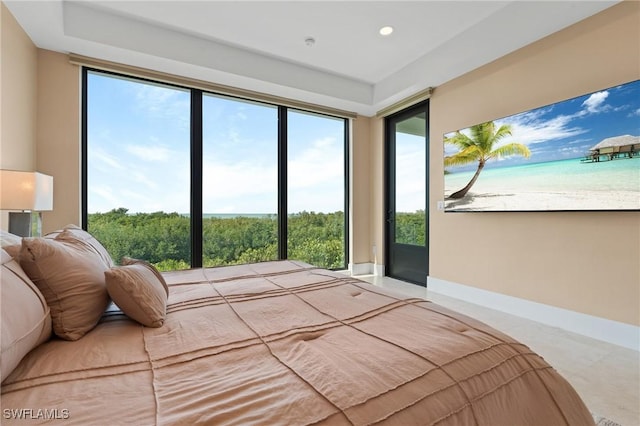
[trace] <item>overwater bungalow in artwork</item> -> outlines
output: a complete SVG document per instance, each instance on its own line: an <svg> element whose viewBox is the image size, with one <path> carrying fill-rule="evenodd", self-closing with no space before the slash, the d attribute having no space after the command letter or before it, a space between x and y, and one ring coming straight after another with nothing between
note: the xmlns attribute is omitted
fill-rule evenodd
<svg viewBox="0 0 640 426"><path fill-rule="evenodd" d="M610 137L603 140L589 149L589 152L582 161L593 162L598 162L602 160L611 160L619 158L631 158L640 155L640 136L622 135L620 136Z"/></svg>

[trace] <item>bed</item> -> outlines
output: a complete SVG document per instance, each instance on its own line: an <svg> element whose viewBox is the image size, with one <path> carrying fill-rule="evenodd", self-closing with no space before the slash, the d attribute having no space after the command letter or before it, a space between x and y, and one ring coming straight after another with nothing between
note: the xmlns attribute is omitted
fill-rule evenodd
<svg viewBox="0 0 640 426"><path fill-rule="evenodd" d="M97 242L81 229L71 227L40 239L25 239L2 250L2 424L157 425L203 424L228 425L593 425L591 415L571 385L529 347L478 321L422 299L406 297L339 273L292 260L159 273L143 261L130 260L115 266ZM55 305L78 294L75 269L83 267L97 268L105 280L92 286L102 288L96 321L85 332L67 335L76 317L64 318L66 330L55 325L66 308ZM93 257L94 264L85 265L74 257L67 263L54 256L50 261L69 275L44 277L51 251L34 249L37 244L80 248L82 256ZM132 288L142 281L153 284L145 290L137 288L124 297L112 289L113 270L126 271ZM12 331L13 347L5 341L6 329L17 325L7 315L18 316L29 338ZM57 281L73 288L72 294L50 294ZM152 305L159 301L160 309L135 307L141 293ZM37 299L38 308L25 309L15 300Z"/></svg>

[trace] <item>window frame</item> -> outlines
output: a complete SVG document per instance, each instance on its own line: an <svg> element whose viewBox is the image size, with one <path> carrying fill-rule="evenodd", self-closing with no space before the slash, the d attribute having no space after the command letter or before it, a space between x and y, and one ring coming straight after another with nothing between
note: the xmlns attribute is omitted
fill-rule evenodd
<svg viewBox="0 0 640 426"><path fill-rule="evenodd" d="M93 73L180 89L189 91L190 95L190 226L191 255L190 262L191 268L202 267L203 261L203 181L203 95L212 95L276 107L278 111L278 222L278 256L280 260L288 259L288 223L287 200L288 189L287 168L288 164L287 151L287 111L300 111L342 120L344 132L343 137L344 162L343 167L344 197L343 203L344 221L344 264L338 270L347 269L349 264L350 240L349 224L350 220L349 202L350 198L350 118L333 115L327 113L282 105L206 90L195 87L184 86L82 65L81 70L81 225L83 229L88 230L88 175L89 171L88 152L89 145L88 136L88 74Z"/></svg>

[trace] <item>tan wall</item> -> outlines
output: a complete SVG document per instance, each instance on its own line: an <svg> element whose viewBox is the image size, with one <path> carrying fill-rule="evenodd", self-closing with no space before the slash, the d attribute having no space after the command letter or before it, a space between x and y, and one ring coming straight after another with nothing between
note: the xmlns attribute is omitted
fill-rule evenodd
<svg viewBox="0 0 640 426"><path fill-rule="evenodd" d="M385 265L385 227L385 197L384 190L385 186L384 161L384 120L379 118L372 118L370 121L370 132L372 140L371 145L371 173L372 190L370 212L371 215L370 224L371 246L375 246L375 256L372 249L368 250L372 255L371 261L376 265Z"/></svg>
<svg viewBox="0 0 640 426"><path fill-rule="evenodd" d="M444 213L436 210L436 203L443 195L443 133L588 93L640 78L640 2L623 2L597 15L437 88L431 100L430 163L430 276L640 326L640 212L462 213Z"/></svg>
<svg viewBox="0 0 640 426"><path fill-rule="evenodd" d="M352 219L350 226L351 241L350 254L350 264L368 263L370 258L369 254L370 240L370 202L372 191L370 173L371 156L370 118L359 116L352 121L351 136L351 150L350 154L351 162L351 202L350 207Z"/></svg>
<svg viewBox="0 0 640 426"><path fill-rule="evenodd" d="M37 49L4 4L1 4L2 11L1 22L1 84L0 89L2 94L1 98L0 133L0 168L16 170L34 170L35 165L35 148L37 91L36 87L37 73Z"/></svg>
<svg viewBox="0 0 640 426"><path fill-rule="evenodd" d="M359 116L352 123L352 145L351 160L352 190L351 211L353 219L351 226L351 264L371 263L378 265L384 265L384 192L384 146L383 127L384 123L383 119Z"/></svg>
<svg viewBox="0 0 640 426"><path fill-rule="evenodd" d="M43 213L43 232L49 232L71 223L79 225L81 220L80 189L81 184L80 159L81 146L80 139L80 85L80 67L70 64L67 55L46 50L38 49L38 72L37 85L38 89L37 140L36 162L38 170L54 177L54 211Z"/></svg>
<svg viewBox="0 0 640 426"><path fill-rule="evenodd" d="M43 213L43 232L48 232L70 223L80 223L80 172L79 71L78 67L70 65L66 55L38 49L22 29L6 6L1 3L1 64L0 169L34 170L54 176L54 211ZM3 230L8 228L7 214L3 212L0 226Z"/></svg>
<svg viewBox="0 0 640 426"><path fill-rule="evenodd" d="M0 92L1 96L0 115L0 169L21 170L30 171L35 170L36 117L37 101L37 49L3 3L0 6ZM0 215L0 226L3 230L8 228L8 216L6 211Z"/></svg>

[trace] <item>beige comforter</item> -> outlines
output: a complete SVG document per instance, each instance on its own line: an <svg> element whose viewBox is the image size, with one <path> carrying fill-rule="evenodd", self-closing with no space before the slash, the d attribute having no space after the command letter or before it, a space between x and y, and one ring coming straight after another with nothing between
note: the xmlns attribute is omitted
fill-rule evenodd
<svg viewBox="0 0 640 426"><path fill-rule="evenodd" d="M526 346L477 321L421 299L406 298L336 272L319 269L298 262L286 261L165 273L170 289L167 320L162 328L146 328L115 312L107 313L95 329L76 342L53 339L30 352L2 385L2 424L26 424L50 421L62 424L101 425L211 424L248 425L366 424L423 425L586 425L594 423L578 395L557 372Z"/></svg>

